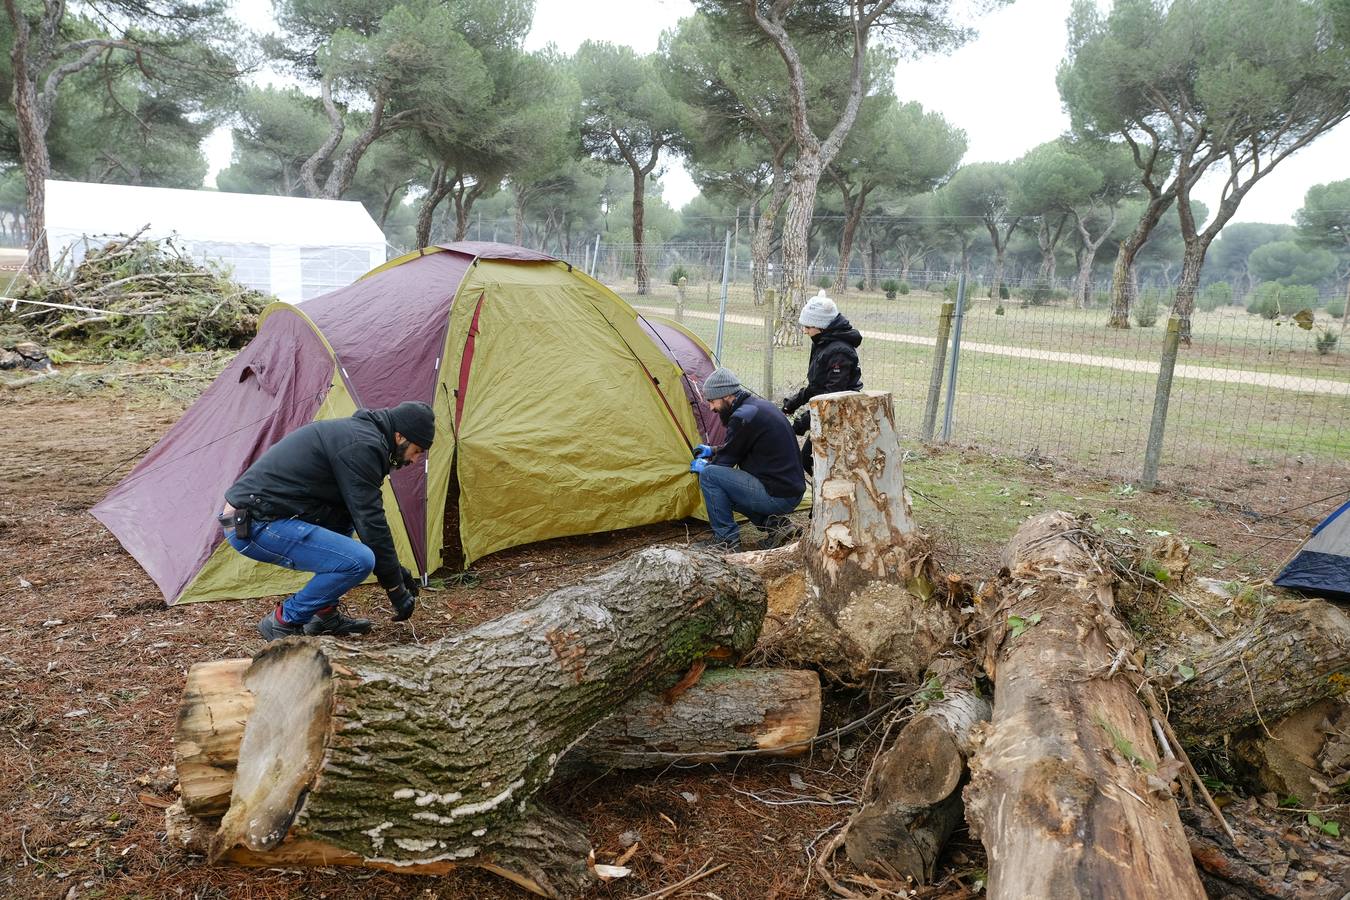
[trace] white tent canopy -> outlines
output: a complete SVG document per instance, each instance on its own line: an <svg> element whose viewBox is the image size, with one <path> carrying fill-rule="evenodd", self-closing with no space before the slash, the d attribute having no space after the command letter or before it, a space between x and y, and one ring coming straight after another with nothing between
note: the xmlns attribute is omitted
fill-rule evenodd
<svg viewBox="0 0 1350 900"><path fill-rule="evenodd" d="M213 260L231 268L237 281L290 302L299 302L349 284L386 260L384 233L359 202L48 180L46 184L46 221L48 248L54 261L78 262L89 249L143 229L149 238L174 237L177 244L195 258Z"/></svg>

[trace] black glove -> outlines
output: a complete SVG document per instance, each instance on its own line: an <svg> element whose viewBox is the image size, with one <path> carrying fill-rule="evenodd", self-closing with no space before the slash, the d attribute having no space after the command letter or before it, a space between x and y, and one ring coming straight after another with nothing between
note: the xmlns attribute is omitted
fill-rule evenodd
<svg viewBox="0 0 1350 900"><path fill-rule="evenodd" d="M791 403L789 399L785 399L781 405L781 410L785 416L790 416L792 412Z"/></svg>
<svg viewBox="0 0 1350 900"><path fill-rule="evenodd" d="M388 596L395 613L391 620L397 622L405 621L412 616L416 601L414 595L405 587L401 585L389 591Z"/></svg>
<svg viewBox="0 0 1350 900"><path fill-rule="evenodd" d="M420 594L420 580L416 579L406 567L400 567L401 580L403 588L417 598Z"/></svg>

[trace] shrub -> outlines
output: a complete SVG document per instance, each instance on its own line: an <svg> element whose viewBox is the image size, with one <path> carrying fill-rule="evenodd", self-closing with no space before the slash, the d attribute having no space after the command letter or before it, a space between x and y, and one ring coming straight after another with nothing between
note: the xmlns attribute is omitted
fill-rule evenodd
<svg viewBox="0 0 1350 900"><path fill-rule="evenodd" d="M1249 314L1258 315L1269 320L1274 320L1280 315L1282 307L1282 295L1283 287L1275 282L1266 281L1260 284L1252 295L1252 299L1247 308Z"/></svg>
<svg viewBox="0 0 1350 900"><path fill-rule="evenodd" d="M951 281L944 284L942 291L945 298L954 300L957 299L959 283L955 281Z"/></svg>
<svg viewBox="0 0 1350 900"><path fill-rule="evenodd" d="M821 275L816 281L816 286L827 290L833 285L833 279L827 275Z"/></svg>
<svg viewBox="0 0 1350 900"><path fill-rule="evenodd" d="M886 299L890 300L894 300L899 289L899 283L894 279L888 279L882 282L881 287L885 294Z"/></svg>
<svg viewBox="0 0 1350 900"><path fill-rule="evenodd" d="M1024 306L1028 305L1033 306L1042 306L1048 303L1053 297L1053 292L1051 286L1047 280L1037 280L1024 296Z"/></svg>
<svg viewBox="0 0 1350 900"><path fill-rule="evenodd" d="M1316 287L1309 285L1285 285L1280 295L1280 301L1283 308L1287 310L1310 309L1320 306L1321 300L1320 294Z"/></svg>
<svg viewBox="0 0 1350 900"><path fill-rule="evenodd" d="M1005 309L1001 302L996 306L995 315L1000 316L1005 315Z"/></svg>
<svg viewBox="0 0 1350 900"><path fill-rule="evenodd" d="M903 280L898 283L898 293L902 295L908 295L911 291L911 287L908 282Z"/></svg>
<svg viewBox="0 0 1350 900"><path fill-rule="evenodd" d="M857 290L862 291L866 289L866 283L865 279L861 278L855 283Z"/></svg>
<svg viewBox="0 0 1350 900"><path fill-rule="evenodd" d="M1345 301L1342 297L1329 302L1326 308L1327 313L1332 317L1338 319L1344 316L1345 312Z"/></svg>
<svg viewBox="0 0 1350 900"><path fill-rule="evenodd" d="M1225 281L1218 281L1207 286L1201 291L1197 301L1198 308L1204 311L1212 311L1220 307L1231 304L1233 293L1231 285Z"/></svg>
<svg viewBox="0 0 1350 900"><path fill-rule="evenodd" d="M1006 284L1000 283L998 290L998 296L1000 300L1005 300L1010 299L1010 292L1008 287Z"/></svg>
<svg viewBox="0 0 1350 900"><path fill-rule="evenodd" d="M1318 354L1324 356L1330 354L1338 342L1338 333L1329 328L1324 328L1318 334L1315 340L1315 346Z"/></svg>
<svg viewBox="0 0 1350 900"><path fill-rule="evenodd" d="M688 278L688 270L682 265L677 265L669 272L669 283L678 286L679 282L681 278Z"/></svg>
<svg viewBox="0 0 1350 900"><path fill-rule="evenodd" d="M1141 328L1152 328L1158 320L1160 306L1158 294L1155 290L1147 290L1138 299L1132 312L1137 326Z"/></svg>

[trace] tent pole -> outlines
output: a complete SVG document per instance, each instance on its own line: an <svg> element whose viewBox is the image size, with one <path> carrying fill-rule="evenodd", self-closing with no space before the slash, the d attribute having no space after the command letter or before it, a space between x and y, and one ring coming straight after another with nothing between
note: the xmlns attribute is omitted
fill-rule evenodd
<svg viewBox="0 0 1350 900"><path fill-rule="evenodd" d="M731 242L731 232L727 229L724 247L723 269L721 286L720 307L717 328L715 357L720 366L721 362L724 329L728 299L728 285Z"/></svg>

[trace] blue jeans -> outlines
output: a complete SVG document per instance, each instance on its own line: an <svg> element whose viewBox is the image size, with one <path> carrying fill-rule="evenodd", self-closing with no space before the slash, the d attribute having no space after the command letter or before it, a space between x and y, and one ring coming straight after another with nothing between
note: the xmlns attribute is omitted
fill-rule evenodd
<svg viewBox="0 0 1350 900"><path fill-rule="evenodd" d="M709 464L699 476L701 490L713 532L718 540L729 542L739 542L739 527L733 519L733 513L739 512L757 526L762 526L767 517L787 514L796 508L801 499L801 493L794 497L774 497L767 492L762 482L753 475L738 468Z"/></svg>
<svg viewBox="0 0 1350 900"><path fill-rule="evenodd" d="M334 606L347 591L363 582L373 571L375 560L371 549L353 538L298 519L253 522L249 541L237 539L233 528L225 531L226 539L236 551L253 560L317 574L300 590L283 602L281 617L289 624L300 625L309 621L316 611Z"/></svg>

